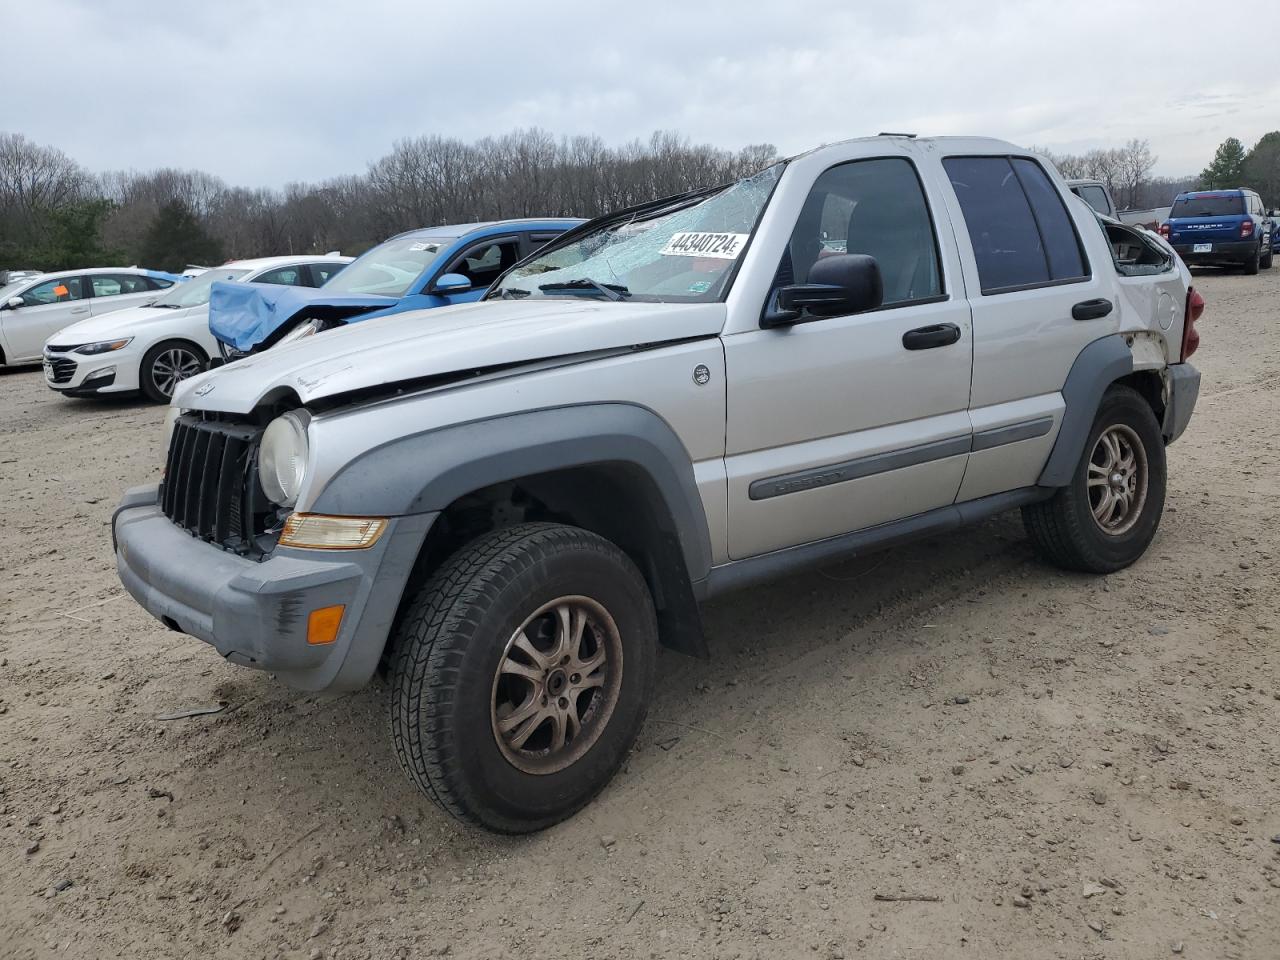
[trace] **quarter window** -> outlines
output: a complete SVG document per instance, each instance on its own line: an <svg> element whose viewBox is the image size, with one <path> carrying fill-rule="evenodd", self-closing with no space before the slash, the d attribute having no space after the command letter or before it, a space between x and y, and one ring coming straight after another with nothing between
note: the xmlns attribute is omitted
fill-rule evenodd
<svg viewBox="0 0 1280 960"><path fill-rule="evenodd" d="M870 255L876 259L883 280L883 305L894 305L941 296L942 290L939 254L927 203L913 165L903 158L883 158L849 162L829 169L817 179L801 211L778 272L778 284L805 283L812 268L820 259L848 253Z"/></svg>
<svg viewBox="0 0 1280 960"><path fill-rule="evenodd" d="M993 157L955 157L944 159L944 165L961 206L977 264L982 292L988 294L1083 278L1088 275L1077 234L1059 194L1037 163L1023 158Z"/></svg>

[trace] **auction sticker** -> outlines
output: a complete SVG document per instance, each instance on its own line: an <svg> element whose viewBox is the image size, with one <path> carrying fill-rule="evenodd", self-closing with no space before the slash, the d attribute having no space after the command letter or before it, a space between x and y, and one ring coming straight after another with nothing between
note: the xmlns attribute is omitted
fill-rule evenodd
<svg viewBox="0 0 1280 960"><path fill-rule="evenodd" d="M660 253L669 256L707 257L734 260L739 256L744 248L748 238L748 234L732 233L683 232L674 234Z"/></svg>

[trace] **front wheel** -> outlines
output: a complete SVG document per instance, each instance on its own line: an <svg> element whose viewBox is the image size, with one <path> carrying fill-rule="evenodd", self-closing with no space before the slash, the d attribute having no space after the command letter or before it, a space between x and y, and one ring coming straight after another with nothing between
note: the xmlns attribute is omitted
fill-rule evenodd
<svg viewBox="0 0 1280 960"><path fill-rule="evenodd" d="M647 584L631 560L615 545L588 531L555 524L522 524L486 534L449 558L402 610L395 630L391 677L390 727L398 760L410 779L451 815L505 834L541 830L577 812L607 784L624 760L641 727L654 684L657 647L656 617Z"/></svg>
<svg viewBox="0 0 1280 960"><path fill-rule="evenodd" d="M145 355L140 366L140 386L145 395L154 402L168 404L179 382L207 370L208 358L202 349L189 341L169 340L153 346Z"/></svg>
<svg viewBox="0 0 1280 960"><path fill-rule="evenodd" d="M1052 564L1068 569L1094 573L1110 573L1128 566L1141 557L1153 539L1162 515L1166 486L1165 446L1154 412L1143 397L1128 386L1113 386L1105 393L1072 481L1048 500L1022 508L1023 523L1038 554Z"/></svg>

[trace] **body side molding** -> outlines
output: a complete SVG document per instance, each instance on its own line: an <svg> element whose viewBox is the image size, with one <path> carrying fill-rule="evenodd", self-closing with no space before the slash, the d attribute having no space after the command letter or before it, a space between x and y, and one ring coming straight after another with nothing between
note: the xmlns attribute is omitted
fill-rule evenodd
<svg viewBox="0 0 1280 960"><path fill-rule="evenodd" d="M783 549L714 567L699 593L701 600L872 550L883 549L959 528L1014 508L1046 499L1053 491L1037 487L1026 487L932 510L924 513L831 538Z"/></svg>

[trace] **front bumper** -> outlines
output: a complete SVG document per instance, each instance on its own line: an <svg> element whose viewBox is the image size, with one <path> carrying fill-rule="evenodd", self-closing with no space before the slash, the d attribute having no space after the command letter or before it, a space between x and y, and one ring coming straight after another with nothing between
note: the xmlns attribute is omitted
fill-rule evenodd
<svg viewBox="0 0 1280 960"><path fill-rule="evenodd" d="M310 691L347 691L365 685L377 667L405 586L423 540L436 514L392 518L382 538L368 550L320 551L278 547L262 562L222 550L187 533L164 516L157 505L157 486L130 489L111 520L118 574L126 590L150 613L171 628L206 641L233 663L275 672L290 685ZM336 604L346 605L337 640L321 647L307 644L307 618L312 610Z"/></svg>
<svg viewBox="0 0 1280 960"><path fill-rule="evenodd" d="M138 389L136 373L139 363L127 346L122 350L100 355L84 355L76 353L55 353L46 349L43 354L43 368L47 385L55 391L72 396L88 396L105 393L126 392Z"/></svg>
<svg viewBox="0 0 1280 960"><path fill-rule="evenodd" d="M1162 431L1166 444L1174 442L1186 429L1198 398L1201 379L1201 373L1188 362L1169 365L1168 398L1165 409Z"/></svg>
<svg viewBox="0 0 1280 960"><path fill-rule="evenodd" d="M1258 248L1258 242L1255 238L1248 240L1219 242L1215 241L1210 243L1211 248L1210 252L1194 253L1194 243L1173 243L1173 248L1186 265L1204 265L1243 264L1248 262Z"/></svg>

